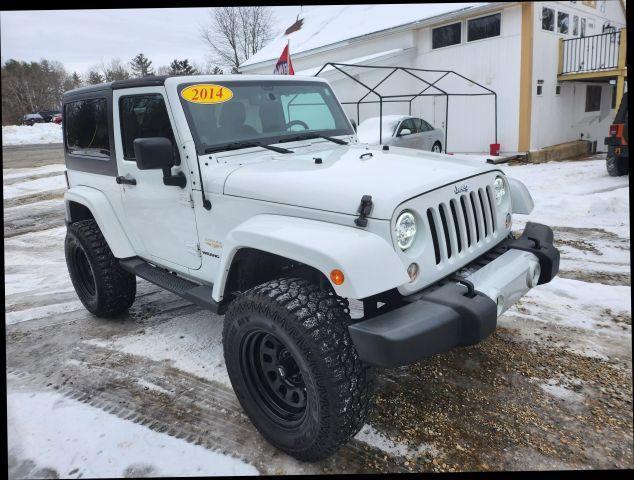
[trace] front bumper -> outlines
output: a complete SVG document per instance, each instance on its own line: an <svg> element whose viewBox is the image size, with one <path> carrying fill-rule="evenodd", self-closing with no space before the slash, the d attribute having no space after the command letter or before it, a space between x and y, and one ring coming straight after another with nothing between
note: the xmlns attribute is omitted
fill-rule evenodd
<svg viewBox="0 0 634 480"><path fill-rule="evenodd" d="M553 231L545 225L528 222L522 236L516 239L507 238L475 262L481 264L479 268L465 278L453 280L436 289L428 289L405 298L407 304L401 307L349 326L349 332L361 359L370 364L382 367L393 367L409 364L431 355L459 346L473 345L487 337L495 330L498 317L530 289L539 284L548 283L559 271L559 252L553 245Z"/></svg>

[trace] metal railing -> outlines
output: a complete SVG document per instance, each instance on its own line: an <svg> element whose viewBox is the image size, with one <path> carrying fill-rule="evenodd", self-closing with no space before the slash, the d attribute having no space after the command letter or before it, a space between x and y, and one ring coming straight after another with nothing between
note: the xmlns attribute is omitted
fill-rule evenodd
<svg viewBox="0 0 634 480"><path fill-rule="evenodd" d="M591 72L616 69L619 68L619 58L622 36L626 31L620 30L589 36L562 40L560 47L560 74Z"/></svg>

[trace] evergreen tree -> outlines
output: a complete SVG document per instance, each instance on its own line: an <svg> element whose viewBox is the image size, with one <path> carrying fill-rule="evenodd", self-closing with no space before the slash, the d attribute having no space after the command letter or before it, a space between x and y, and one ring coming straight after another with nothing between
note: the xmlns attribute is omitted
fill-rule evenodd
<svg viewBox="0 0 634 480"><path fill-rule="evenodd" d="M87 82L89 85L93 85L97 84L104 83L104 79L103 77L98 71L94 70L90 70L88 73L87 78Z"/></svg>
<svg viewBox="0 0 634 480"><path fill-rule="evenodd" d="M147 58L143 53L140 53L131 60L130 64L132 72L132 77L143 77L147 76L154 75L154 72L152 66L152 61Z"/></svg>
<svg viewBox="0 0 634 480"><path fill-rule="evenodd" d="M190 64L188 59L181 60L175 59L171 62L169 69L169 75L195 75L199 72Z"/></svg>
<svg viewBox="0 0 634 480"><path fill-rule="evenodd" d="M214 66L212 70L211 69L210 74L215 75L220 75L224 74L223 70L219 67L218 66Z"/></svg>

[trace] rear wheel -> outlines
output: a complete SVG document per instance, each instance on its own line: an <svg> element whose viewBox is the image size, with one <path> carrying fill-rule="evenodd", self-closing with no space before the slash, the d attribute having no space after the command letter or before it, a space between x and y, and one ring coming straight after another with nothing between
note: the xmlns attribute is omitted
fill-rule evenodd
<svg viewBox="0 0 634 480"><path fill-rule="evenodd" d="M606 159L607 170L610 176L620 176L624 175L629 174L629 163L628 158L617 156L616 157L613 153L609 153Z"/></svg>
<svg viewBox="0 0 634 480"><path fill-rule="evenodd" d="M104 317L110 317L115 316L127 310L134 301L136 293L136 277L122 269L118 261L113 255L97 224L93 219L71 223L68 227L65 242L65 251L67 267L74 287L79 298L87 310L97 316Z"/></svg>
<svg viewBox="0 0 634 480"><path fill-rule="evenodd" d="M303 461L316 461L326 458L339 448L363 426L368 411L371 395L371 369L359 359L347 329L350 320L345 302L331 291L324 290L304 279L288 278L264 283L244 293L231 304L225 316L223 334L224 354L230 379L237 396L247 415L266 440L283 451Z"/></svg>
<svg viewBox="0 0 634 480"><path fill-rule="evenodd" d="M442 152L442 148L441 143L437 141L433 144L431 152L440 153Z"/></svg>

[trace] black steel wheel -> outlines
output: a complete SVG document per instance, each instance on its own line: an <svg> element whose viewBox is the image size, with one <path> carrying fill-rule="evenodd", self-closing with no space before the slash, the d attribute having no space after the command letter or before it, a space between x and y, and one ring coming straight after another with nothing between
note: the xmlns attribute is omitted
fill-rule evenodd
<svg viewBox="0 0 634 480"><path fill-rule="evenodd" d="M288 349L275 335L257 329L244 336L241 347L241 367L245 374L245 382L251 396L259 400L271 419L283 426L292 426L301 421L306 411L306 387L298 365L292 354Z"/></svg>
<svg viewBox="0 0 634 480"><path fill-rule="evenodd" d="M236 298L229 307L225 316L223 335L224 356L231 383L242 407L260 433L272 444L283 451L303 461L316 461L328 457L355 435L363 425L370 405L372 376L371 368L360 360L348 332L350 318L345 300L336 296L332 290L325 290L307 280L298 278L285 278L268 282L253 288Z"/></svg>
<svg viewBox="0 0 634 480"><path fill-rule="evenodd" d="M136 277L122 269L117 259L112 253L95 220L91 219L73 223L68 225L65 243L65 251L67 267L76 292L86 309L97 316L106 317L116 316L127 310L134 301L136 293Z"/></svg>

